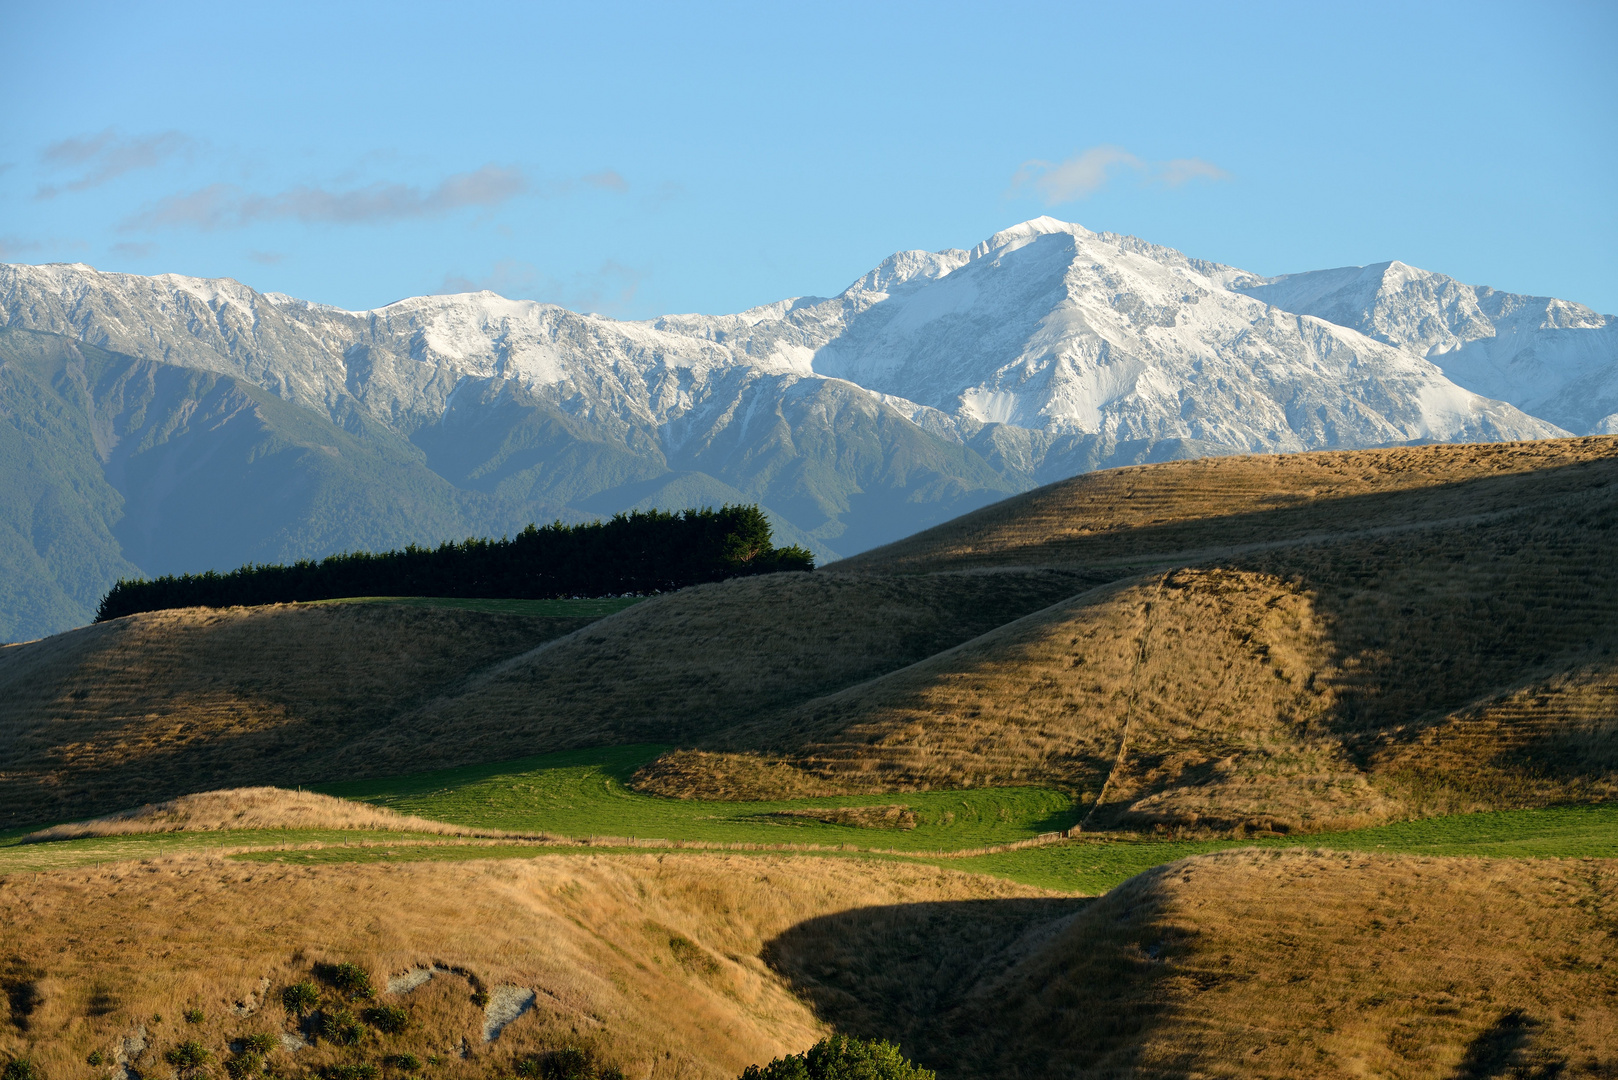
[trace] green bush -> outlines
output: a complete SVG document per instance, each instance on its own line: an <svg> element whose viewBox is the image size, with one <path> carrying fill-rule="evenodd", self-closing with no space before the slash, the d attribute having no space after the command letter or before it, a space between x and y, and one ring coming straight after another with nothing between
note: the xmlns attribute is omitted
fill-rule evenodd
<svg viewBox="0 0 1618 1080"><path fill-rule="evenodd" d="M384 1068L408 1072L419 1070L422 1066L420 1060L412 1054L407 1053L384 1056L383 1063Z"/></svg>
<svg viewBox="0 0 1618 1080"><path fill-rule="evenodd" d="M358 1045L364 1035L364 1028L351 1010L346 1008L324 1011L320 1016L318 1028L320 1035L337 1046L351 1046Z"/></svg>
<svg viewBox="0 0 1618 1080"><path fill-rule="evenodd" d="M384 1034L396 1034L403 1031L408 1026L409 1014L401 1007L383 1005L367 1009L364 1014L365 1019Z"/></svg>
<svg viewBox="0 0 1618 1080"><path fill-rule="evenodd" d="M530 1054L515 1060L512 1067L515 1074L525 1080L622 1080L622 1075L616 1068L601 1068L590 1051L576 1047L566 1047L538 1055Z"/></svg>
<svg viewBox="0 0 1618 1080"><path fill-rule="evenodd" d="M364 968L352 963L342 963L334 965L317 965L316 973L335 988L341 994L351 1000L370 1000L376 995L369 974Z"/></svg>
<svg viewBox="0 0 1618 1080"><path fill-rule="evenodd" d="M315 984L306 980L287 986L282 993L282 1003L286 1011L301 1016L312 1010L318 1005L320 997L319 991Z"/></svg>
<svg viewBox="0 0 1618 1080"><path fill-rule="evenodd" d="M98 1066L102 1065L105 1059L100 1050L92 1050L86 1059L87 1064L94 1066Z"/></svg>
<svg viewBox="0 0 1618 1080"><path fill-rule="evenodd" d="M936 1080L936 1073L910 1064L895 1045L882 1041L869 1042L842 1036L832 1036L818 1043L803 1054L779 1058L762 1067L750 1066L743 1072L741 1080Z"/></svg>
<svg viewBox="0 0 1618 1080"><path fill-rule="evenodd" d="M14 1058L6 1064L4 1070L0 1074L0 1080L44 1080L42 1071L28 1058Z"/></svg>
<svg viewBox="0 0 1618 1080"><path fill-rule="evenodd" d="M184 1011L183 1017L186 1022L194 1024L199 1024L204 1021L205 1015L202 1009L198 1008L189 1008Z"/></svg>
<svg viewBox="0 0 1618 1080"><path fill-rule="evenodd" d="M262 1068L263 1061L259 1054L249 1051L245 1051L227 1062L225 1068L232 1080L243 1080L254 1075Z"/></svg>
<svg viewBox="0 0 1618 1080"><path fill-rule="evenodd" d="M274 1050L277 1045L277 1039L271 1034L262 1032L243 1036L241 1040L244 1052L250 1052L262 1055L267 1054Z"/></svg>
<svg viewBox="0 0 1618 1080"><path fill-rule="evenodd" d="M169 1064L182 1069L195 1068L204 1065L210 1060L212 1055L199 1040L187 1040L172 1047L165 1053L164 1058Z"/></svg>

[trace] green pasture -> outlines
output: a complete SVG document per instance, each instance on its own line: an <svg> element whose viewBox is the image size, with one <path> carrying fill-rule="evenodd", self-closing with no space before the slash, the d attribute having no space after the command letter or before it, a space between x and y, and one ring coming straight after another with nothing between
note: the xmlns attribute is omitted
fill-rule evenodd
<svg viewBox="0 0 1618 1080"><path fill-rule="evenodd" d="M657 757L667 747L648 745L562 752L502 763L436 771L403 777L316 785L313 790L451 824L581 838L595 836L644 838L726 844L851 846L912 851L956 850L1003 845L1070 828L1082 815L1069 797L1054 789L1035 787L996 788L753 802L714 802L670 799L635 793L625 785L637 769ZM877 828L821 822L802 813L840 808L903 805L915 816L915 828Z"/></svg>
<svg viewBox="0 0 1618 1080"><path fill-rule="evenodd" d="M373 603L422 608L452 608L487 613L545 617L591 618L610 615L642 601L645 597L628 597L581 599L504 599L437 597L345 597L312 602L319 604Z"/></svg>
<svg viewBox="0 0 1618 1080"><path fill-rule="evenodd" d="M366 830L248 830L154 834L23 844L20 830L0 835L0 875L211 851L237 859L305 864L535 857L664 850L656 842L790 850L803 857L906 859L988 874L1063 891L1097 894L1144 870L1184 857L1240 847L1304 847L1391 853L1501 857L1618 858L1618 804L1531 809L1424 819L1347 832L1240 840L1193 841L1094 835L988 854L964 854L1065 830L1080 818L1080 810L1064 794L1044 787L1003 788L754 802L706 802L663 799L630 791L625 783L638 767L658 755L662 747L640 746L573 751L495 764L320 786L316 790L448 823L596 841L588 846L540 846L530 843L472 842L428 834ZM850 807L904 805L914 816L914 828L872 827L827 822L803 815ZM632 837L638 846L613 843Z"/></svg>

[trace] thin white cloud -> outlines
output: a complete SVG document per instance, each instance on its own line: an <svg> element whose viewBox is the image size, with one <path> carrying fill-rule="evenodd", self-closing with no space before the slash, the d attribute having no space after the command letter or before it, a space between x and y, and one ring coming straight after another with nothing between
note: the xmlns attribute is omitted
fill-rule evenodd
<svg viewBox="0 0 1618 1080"><path fill-rule="evenodd" d="M126 231L189 227L207 231L291 219L307 224L365 224L440 216L465 207L495 207L527 191L530 185L521 170L489 164L473 172L451 175L429 191L401 183L377 183L343 192L303 185L270 195L245 192L230 184L214 184L196 191L163 199L125 221L119 228Z"/></svg>
<svg viewBox="0 0 1618 1080"><path fill-rule="evenodd" d="M248 253L248 259L261 265L275 265L283 261L286 256L282 253L253 250Z"/></svg>
<svg viewBox="0 0 1618 1080"><path fill-rule="evenodd" d="M146 258L156 252L157 244L147 242L121 242L111 246L110 250L114 254L122 257L138 259Z"/></svg>
<svg viewBox="0 0 1618 1080"><path fill-rule="evenodd" d="M43 246L40 242L16 236L0 237L0 261L13 259L28 253L39 251Z"/></svg>
<svg viewBox="0 0 1618 1080"><path fill-rule="evenodd" d="M615 170L608 169L585 175L581 179L584 184L600 189L623 193L629 191L629 185L625 178Z"/></svg>
<svg viewBox="0 0 1618 1080"><path fill-rule="evenodd" d="M1193 180L1227 181L1231 175L1209 162L1196 158L1173 159L1165 162L1149 162L1119 146L1106 144L1089 148L1059 163L1037 160L1026 161L1012 177L1011 190L1015 193L1032 188L1048 206L1084 199L1099 191L1121 172L1133 173L1142 181L1161 183L1170 187L1179 187Z"/></svg>
<svg viewBox="0 0 1618 1080"><path fill-rule="evenodd" d="M1178 187L1197 179L1216 181L1230 180L1231 176L1228 172L1211 163L1198 158L1182 158L1161 163L1156 169L1156 179L1171 187Z"/></svg>
<svg viewBox="0 0 1618 1080"><path fill-rule="evenodd" d="M1030 186L1037 190L1049 206L1089 196L1104 187L1114 172L1121 168L1142 170L1147 166L1139 158L1119 146L1099 145L1088 149L1060 163L1036 160L1025 162L1013 177L1012 184L1015 189Z"/></svg>
<svg viewBox="0 0 1618 1080"><path fill-rule="evenodd" d="M380 182L344 190L302 185L271 194L259 194L221 183L162 199L125 220L119 227L125 232L173 228L192 228L207 231L289 220L309 224L372 224L443 216L464 208L492 209L526 193L559 198L581 183L609 191L626 191L629 183L612 169L573 180L536 186L520 168L488 164L474 171L451 175L429 190L402 183Z"/></svg>
<svg viewBox="0 0 1618 1080"><path fill-rule="evenodd" d="M82 170L78 177L64 183L43 185L36 192L36 199L51 199L64 192L78 192L97 187L132 171L157 167L172 157L193 148L193 140L177 131L124 139L118 137L115 129L109 128L97 134L65 139L47 146L40 156L42 164L49 168L63 170L75 169Z"/></svg>

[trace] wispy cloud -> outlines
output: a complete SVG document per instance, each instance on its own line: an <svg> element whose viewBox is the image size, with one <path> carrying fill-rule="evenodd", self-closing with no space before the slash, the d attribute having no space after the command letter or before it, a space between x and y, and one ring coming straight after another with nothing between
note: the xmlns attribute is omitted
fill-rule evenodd
<svg viewBox="0 0 1618 1080"><path fill-rule="evenodd" d="M1011 188L1013 192L1029 189L1036 191L1048 206L1085 198L1099 191L1121 172L1131 173L1147 183L1160 183L1170 187L1179 187L1193 180L1227 181L1231 174L1209 162L1196 158L1183 158L1160 162L1147 161L1119 146L1106 144L1089 148L1059 163L1037 160L1026 161L1012 177Z"/></svg>
<svg viewBox="0 0 1618 1080"><path fill-rule="evenodd" d="M161 200L127 219L119 227L124 231L187 227L208 231L290 219L309 224L370 224L441 216L465 207L494 208L532 189L522 170L489 164L475 171L451 175L429 190L401 183L378 183L342 191L302 185L269 195L248 192L230 184L217 184Z"/></svg>
<svg viewBox="0 0 1618 1080"><path fill-rule="evenodd" d="M37 241L15 236L0 237L0 261L17 258L23 255L41 250L43 245Z"/></svg>
<svg viewBox="0 0 1618 1080"><path fill-rule="evenodd" d="M113 254L123 257L137 259L144 259L156 252L157 245L153 243L139 242L121 242L111 246L110 250Z"/></svg>
<svg viewBox="0 0 1618 1080"><path fill-rule="evenodd" d="M1193 180L1225 181L1232 177L1228 172L1209 162L1196 158L1181 158L1161 163L1156 169L1156 179L1170 187L1178 187Z"/></svg>
<svg viewBox="0 0 1618 1080"><path fill-rule="evenodd" d="M647 273L611 260L604 262L594 271L574 273L565 278L557 278L543 273L531 263L508 259L496 263L488 275L478 278L446 273L441 289L444 294L488 290L510 298L528 298L556 304L573 310L618 315L629 310Z"/></svg>
<svg viewBox="0 0 1618 1080"><path fill-rule="evenodd" d="M286 256L282 253L261 251L254 250L248 253L247 258L255 263L268 266L278 264L284 260Z"/></svg>
<svg viewBox="0 0 1618 1080"><path fill-rule="evenodd" d="M586 185L600 189L621 193L628 192L629 186L627 180L615 170L608 169L585 175L580 179Z"/></svg>
<svg viewBox="0 0 1618 1080"><path fill-rule="evenodd" d="M193 140L178 131L121 139L112 127L96 134L65 139L47 146L40 156L41 163L49 168L61 170L81 170L79 177L63 183L42 185L36 192L36 199L51 199L64 192L78 192L97 187L132 171L155 167L194 146Z"/></svg>

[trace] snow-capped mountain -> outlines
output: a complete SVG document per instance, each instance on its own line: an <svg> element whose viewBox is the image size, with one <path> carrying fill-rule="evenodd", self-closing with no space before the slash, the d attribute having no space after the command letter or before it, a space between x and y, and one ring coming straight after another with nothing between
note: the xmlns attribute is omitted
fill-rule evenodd
<svg viewBox="0 0 1618 1080"><path fill-rule="evenodd" d="M83 412L83 437L63 427L52 439L83 442L108 477L151 476L147 489L118 478L103 525L145 572L312 554L350 544L433 540L462 531L501 531L532 519L742 499L763 502L783 535L831 555L852 553L1033 485L1105 465L1218 453L1339 448L1410 442L1541 438L1612 423L1585 387L1614 385L1613 321L1559 301L1526 301L1398 266L1266 279L1126 237L1041 218L998 233L972 250L896 253L836 297L789 299L730 316L680 315L632 323L484 293L414 298L358 313L249 289L235 281L100 273L84 265L0 266L0 342L45 359L27 393L67 394L54 415ZM207 533L205 497L189 511L156 512L222 481L217 448L227 427L238 443L230 485L276 492L300 523L257 550L202 552L164 537ZM417 507L351 539L310 491L386 491L401 476ZM220 402L209 421L161 372L198 372ZM1525 376L1524 349L1562 388L1533 396L1549 375ZM64 348L19 344L28 331L60 336Z"/></svg>
<svg viewBox="0 0 1618 1080"><path fill-rule="evenodd" d="M1228 280L1234 289L1284 310L1323 318L1432 360L1455 384L1503 401L1576 433L1618 433L1618 319L1564 300L1518 295L1463 283L1395 261L1368 266L1323 270L1263 279L1237 273Z"/></svg>

